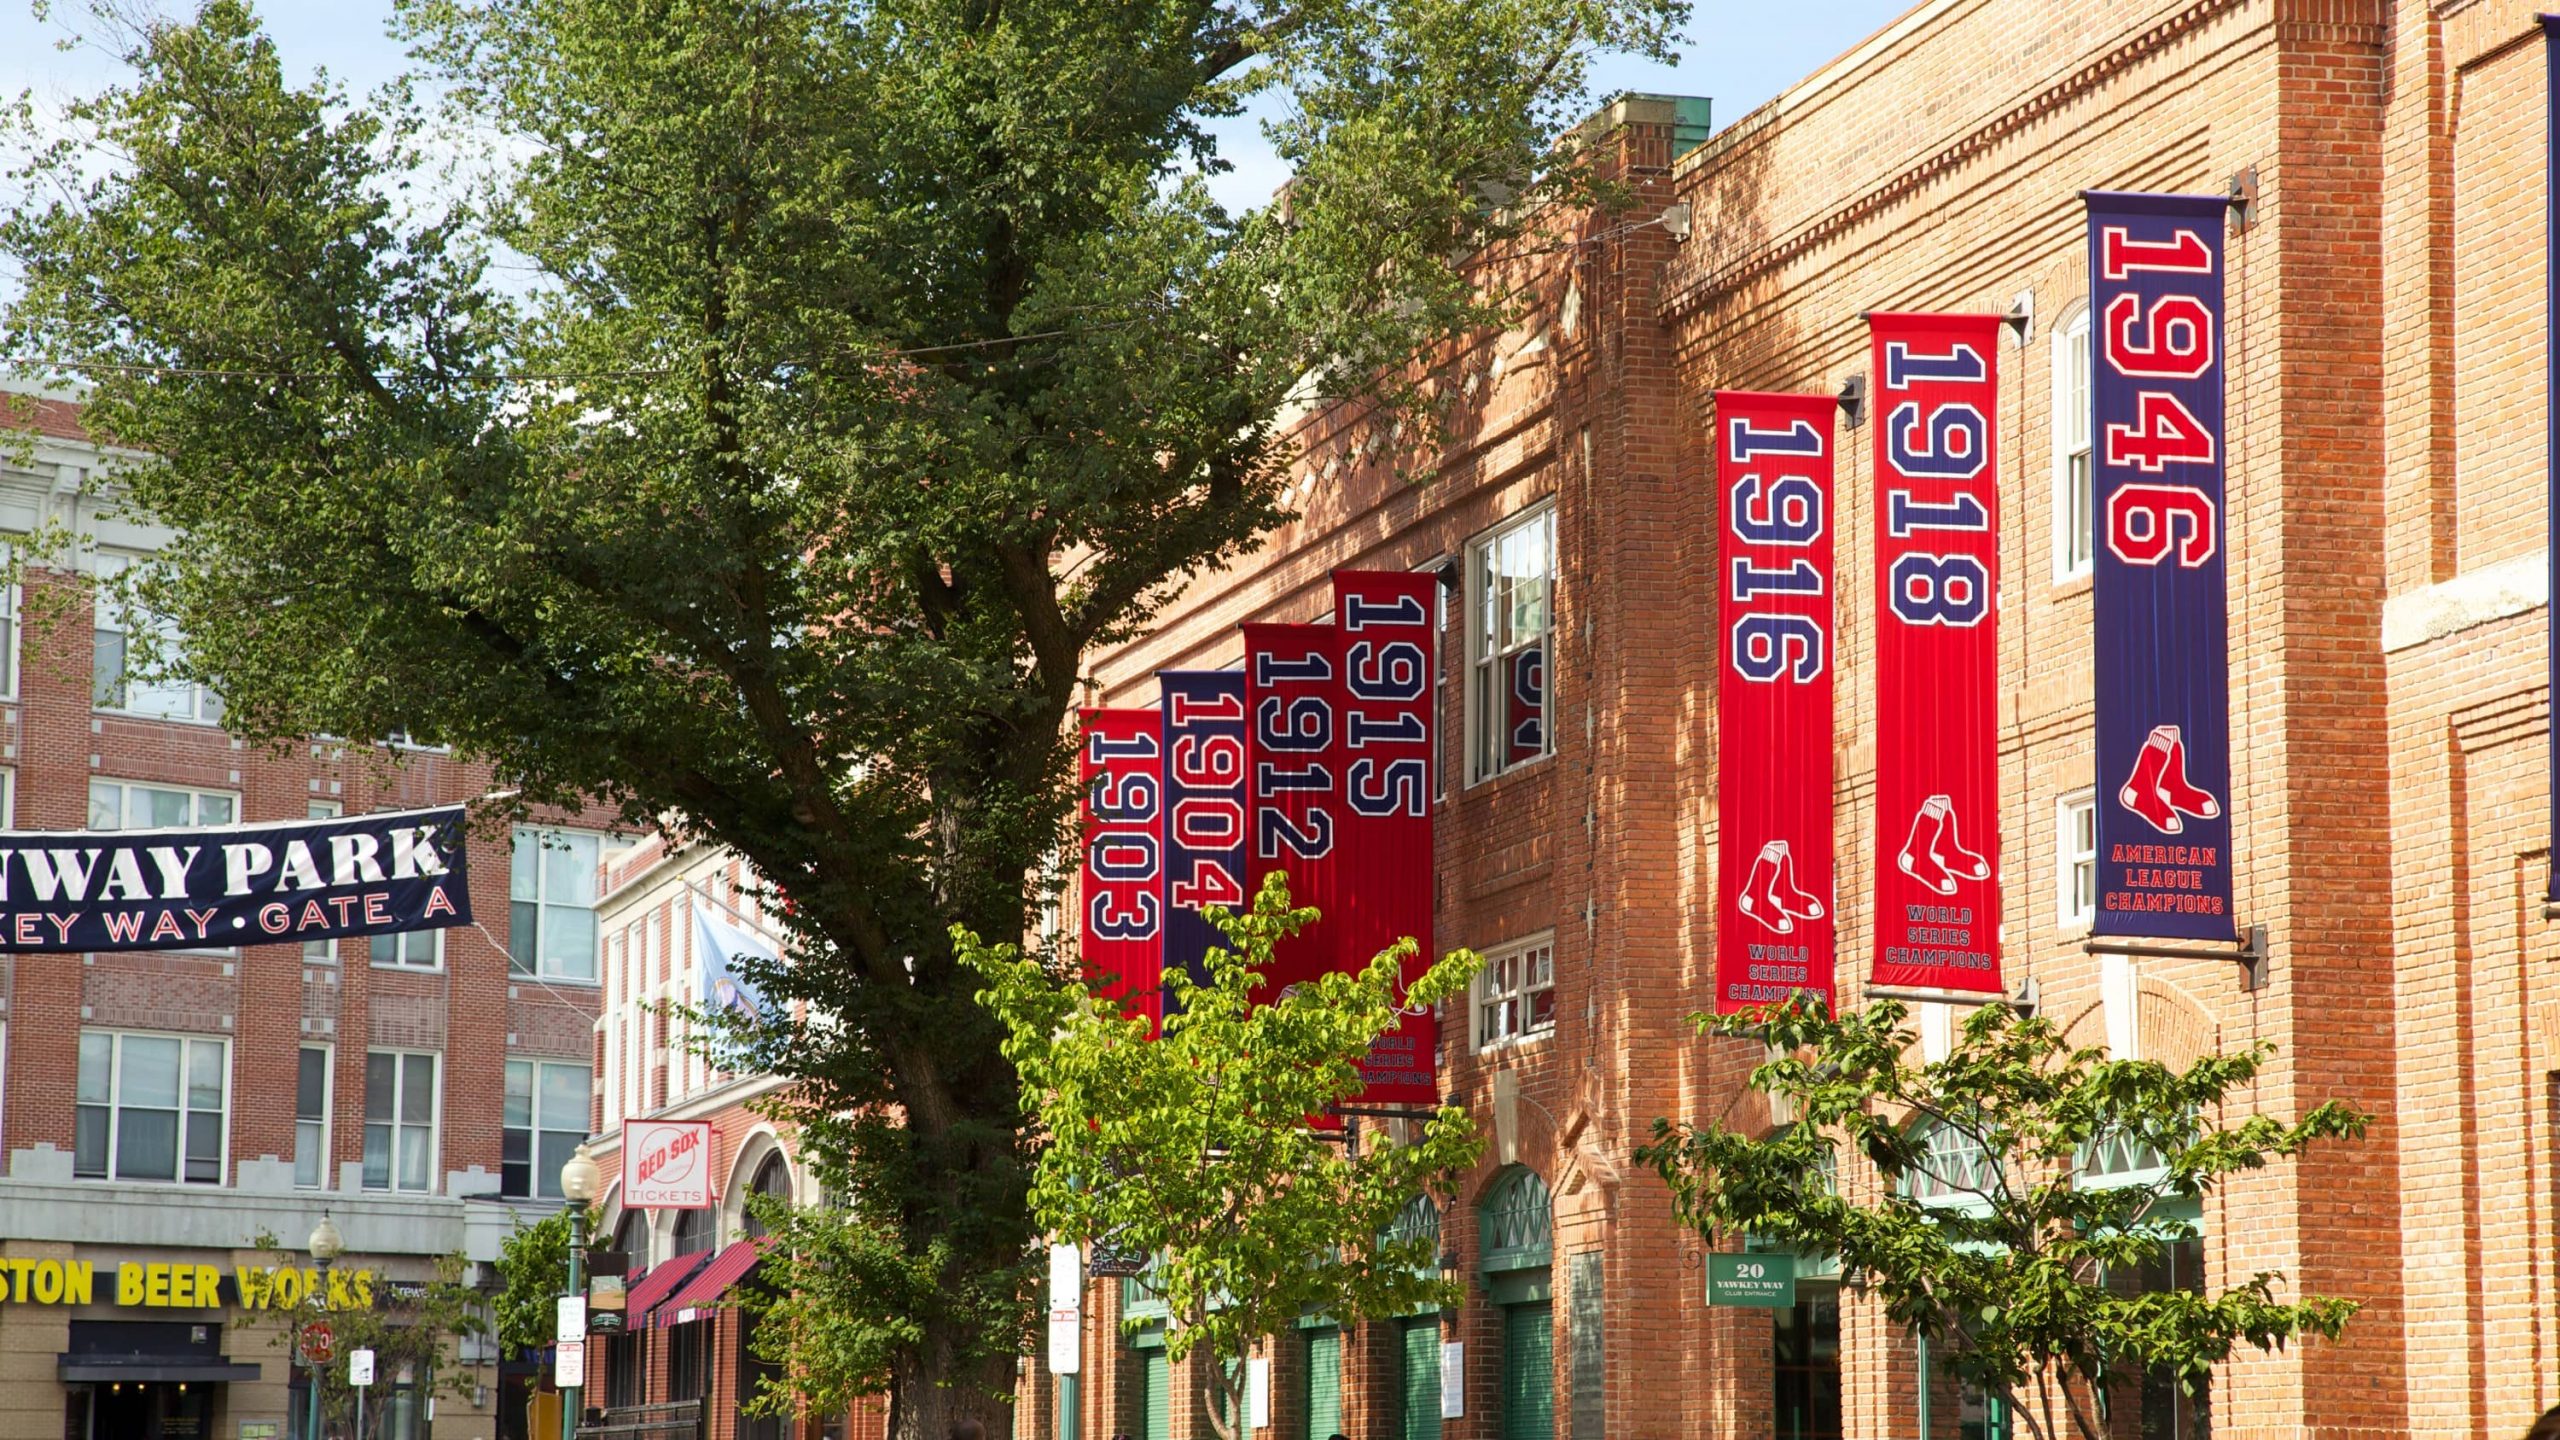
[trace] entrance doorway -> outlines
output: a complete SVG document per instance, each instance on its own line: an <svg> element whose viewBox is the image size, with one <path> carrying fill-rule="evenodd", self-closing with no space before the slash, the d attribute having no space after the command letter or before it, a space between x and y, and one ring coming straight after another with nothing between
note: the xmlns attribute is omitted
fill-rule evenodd
<svg viewBox="0 0 2560 1440"><path fill-rule="evenodd" d="M117 1382L73 1387L67 1401L65 1435L76 1440L131 1440L135 1436L153 1440L214 1440L212 1385L177 1382Z"/></svg>

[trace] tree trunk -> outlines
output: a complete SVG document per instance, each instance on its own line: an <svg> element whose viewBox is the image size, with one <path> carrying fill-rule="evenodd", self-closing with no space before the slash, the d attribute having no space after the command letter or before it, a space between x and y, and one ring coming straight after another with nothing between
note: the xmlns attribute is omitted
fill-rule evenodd
<svg viewBox="0 0 2560 1440"><path fill-rule="evenodd" d="M1010 1357L992 1357L973 1368L962 1366L959 1357L967 1340L950 1321L927 1321L917 1345L915 1364L900 1367L891 1377L888 1440L951 1440L958 1421L975 1418L982 1426L987 1440L1010 1436L1015 1363Z"/></svg>

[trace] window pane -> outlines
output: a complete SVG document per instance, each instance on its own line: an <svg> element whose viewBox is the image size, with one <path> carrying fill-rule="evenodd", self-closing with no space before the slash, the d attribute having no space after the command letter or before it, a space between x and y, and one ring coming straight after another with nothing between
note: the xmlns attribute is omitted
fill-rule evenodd
<svg viewBox="0 0 2560 1440"><path fill-rule="evenodd" d="M187 1117L186 1180L192 1183L219 1183L221 1176L221 1116L217 1113L195 1112Z"/></svg>
<svg viewBox="0 0 2560 1440"><path fill-rule="evenodd" d="M373 1189L388 1189L390 1184L391 1127L386 1124L368 1124L365 1129L363 1160L363 1186Z"/></svg>
<svg viewBox="0 0 2560 1440"><path fill-rule="evenodd" d="M107 1034L85 1033L80 1037L76 1101L80 1103L104 1105L111 1100L111 1073L113 1037Z"/></svg>
<svg viewBox="0 0 2560 1440"><path fill-rule="evenodd" d="M120 633L104 628L93 631L93 706L100 708L119 708L124 694L125 640Z"/></svg>
<svg viewBox="0 0 2560 1440"><path fill-rule="evenodd" d="M539 950L538 930L540 907L533 903L518 900L510 907L509 964L510 973L528 975L537 973Z"/></svg>
<svg viewBox="0 0 2560 1440"><path fill-rule="evenodd" d="M300 1051L297 1081L297 1097L296 1114L298 1119L311 1120L324 1118L328 1077L327 1050L307 1046Z"/></svg>
<svg viewBox="0 0 2560 1440"><path fill-rule="evenodd" d="M540 1123L548 1129L575 1129L583 1135L588 1120L591 1083L588 1067L561 1065L544 1065L541 1070Z"/></svg>
<svg viewBox="0 0 2560 1440"><path fill-rule="evenodd" d="M95 830L113 830L119 828L122 805L122 787L109 782L93 781L90 788L88 828Z"/></svg>
<svg viewBox="0 0 2560 1440"><path fill-rule="evenodd" d="M544 911L544 943L543 958L546 973L560 977L587 980L595 977L596 924L593 912L581 907L545 904Z"/></svg>
<svg viewBox="0 0 2560 1440"><path fill-rule="evenodd" d="M394 1118L397 1080L397 1056L376 1052L366 1055L366 1115L369 1121L387 1121Z"/></svg>
<svg viewBox="0 0 2560 1440"><path fill-rule="evenodd" d="M540 1132L540 1148L535 1160L535 1177L539 1195L544 1198L562 1198L561 1173L583 1139L583 1133L547 1130Z"/></svg>
<svg viewBox="0 0 2560 1440"><path fill-rule="evenodd" d="M185 828L193 822L192 796L184 792L155 788L137 788L134 793L142 800L144 808L143 825L149 828Z"/></svg>
<svg viewBox="0 0 2560 1440"><path fill-rule="evenodd" d="M591 904L595 896L596 876L600 847L599 837L591 834L555 834L546 839L544 856L543 899L556 904Z"/></svg>
<svg viewBox="0 0 2560 1440"><path fill-rule="evenodd" d="M233 823L234 803L232 797L225 795L202 795L197 798L197 823L207 826L224 826Z"/></svg>
<svg viewBox="0 0 2560 1440"><path fill-rule="evenodd" d="M413 1055L402 1056L403 1069L400 1119L405 1124L427 1124L433 1120L433 1107L435 1059L431 1055Z"/></svg>
<svg viewBox="0 0 2560 1440"><path fill-rule="evenodd" d="M75 1129L75 1175L103 1177L107 1174L107 1160L110 1119L110 1111L102 1105L82 1105L76 1108Z"/></svg>
<svg viewBox="0 0 2560 1440"><path fill-rule="evenodd" d="M428 1179L431 1160L431 1131L424 1126L404 1125L399 1128L399 1168L398 1189L424 1191L430 1188Z"/></svg>
<svg viewBox="0 0 2560 1440"><path fill-rule="evenodd" d="M189 1048L189 1071L188 1104L191 1109L218 1111L222 1108L225 1076L225 1046L219 1042L196 1041Z"/></svg>
<svg viewBox="0 0 2560 1440"><path fill-rule="evenodd" d="M378 965L388 965L396 963L397 955L395 944L395 937L387 935L375 935L371 941L371 963Z"/></svg>
<svg viewBox="0 0 2560 1440"><path fill-rule="evenodd" d="M176 1109L179 1098L179 1071L181 1044L178 1040L125 1036L121 1048L117 1103L126 1106L142 1105Z"/></svg>
<svg viewBox="0 0 2560 1440"><path fill-rule="evenodd" d="M512 1060L505 1065L505 1090L502 1124L511 1127L528 1127L532 1124L533 1062Z"/></svg>
<svg viewBox="0 0 2560 1440"><path fill-rule="evenodd" d="M510 1196L530 1196L532 1192L532 1131L525 1129L507 1128L502 1133L501 1193Z"/></svg>
<svg viewBox="0 0 2560 1440"><path fill-rule="evenodd" d="M514 832L511 860L511 900L530 900L539 898L539 832L518 827Z"/></svg>
<svg viewBox="0 0 2560 1440"><path fill-rule="evenodd" d="M321 1186L324 1160L325 1125L320 1120L297 1121L295 1157L296 1185L306 1187Z"/></svg>
<svg viewBox="0 0 2560 1440"><path fill-rule="evenodd" d="M175 1180L179 1118L174 1110L149 1110L121 1107L117 1116L116 1178L128 1179Z"/></svg>

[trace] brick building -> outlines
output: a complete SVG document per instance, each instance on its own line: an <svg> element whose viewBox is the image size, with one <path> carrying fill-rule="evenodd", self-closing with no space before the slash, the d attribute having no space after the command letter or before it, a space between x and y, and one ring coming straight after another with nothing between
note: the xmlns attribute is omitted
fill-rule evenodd
<svg viewBox="0 0 2560 1440"><path fill-rule="evenodd" d="M1098 660L1096 704L1154 704L1153 671L1238 664L1238 622L1321 618L1332 568L1452 567L1443 649L1437 933L1493 957L1468 1014L1443 1017L1443 1082L1493 1140L1439 1225L1470 1286L1457 1310L1347 1334L1315 1324L1273 1353L1273 1433L1378 1437L1892 1436L2004 1434L1999 1407L1948 1385L1860 1292L1816 1275L1791 1312L1707 1307L1699 1246L1630 1157L1659 1115L1774 1123L1739 1087L1758 1052L1697 1039L1683 1017L1710 1006L1716 792L1711 391L1838 391L1868 367L1865 310L2016 313L2000 353L2002 944L2006 979L2082 1041L2170 1063L2267 1039L2281 1050L2247 1101L2283 1114L2342 1097L2379 1115L2370 1137L2241 1179L2200 1202L2201 1237L2147 1284L2282 1272L2290 1288L2362 1301L2345 1342L2234 1356L2200 1407L2149 1383L2118 1392L2117 1436L2512 1436L2560 1396L2553 1121L2560 1112L2560 988L2542 896L2549 870L2542 27L2511 0L1932 0L1702 144L1678 101L1629 97L1592 120L1638 198L1630 212L1568 217L1498 266L1534 298L1522 322L1451 359L1458 437L1421 484L1393 473L1378 429L1354 412L1304 418L1292 523L1244 568L1195 581L1159 629ZM2226 248L2231 686L2239 925L2266 927L2266 984L2229 959L2095 956L2084 948L2094 896L2085 189L2241 194ZM1840 428L1836 765L1841 993L1865 986L1875 837L1870 433ZM1206 1436L1191 1387L1119 1326L1134 1291L1095 1285L1072 1407L1045 1374L1025 1385L1026 1435ZM1546 662L1544 742L1525 760L1486 734L1506 657L1534 647ZM1921 1006L1923 1036L1944 1036L1956 1012Z"/></svg>
<svg viewBox="0 0 2560 1440"><path fill-rule="evenodd" d="M0 1434L92 1440L300 1435L302 1374L270 1326L243 1330L236 1268L275 1264L252 1247L263 1232L297 1255L325 1210L347 1239L339 1269L390 1281L427 1277L439 1256L465 1255L479 1284L513 1224L557 1205L559 1164L590 1129L590 1054L598 1005L595 882L612 837L574 816L560 824L474 831L468 857L476 926L360 940L181 952L0 955L0 1262L27 1262L28 1282L0 1295ZM218 702L200 689L125 678L126 635L149 617L123 615L60 571L31 567L0 620L0 823L22 830L261 823L469 801L493 788L488 770L428 747L315 741L271 751L246 746L222 730ZM88 441L70 404L15 398L11 424L35 423L27 448L0 461L0 530L27 535L49 525L76 537L79 570L107 570L162 549L172 537L113 511L112 455ZM466 1344L452 1358L462 1384L430 1401L424 1374L383 1374L367 1432L384 1440L488 1440L521 1436L529 1364L501 1364L490 1347ZM149 1276L160 1267L221 1282L124 1294L112 1276ZM46 1276L91 1276L88 1298Z"/></svg>

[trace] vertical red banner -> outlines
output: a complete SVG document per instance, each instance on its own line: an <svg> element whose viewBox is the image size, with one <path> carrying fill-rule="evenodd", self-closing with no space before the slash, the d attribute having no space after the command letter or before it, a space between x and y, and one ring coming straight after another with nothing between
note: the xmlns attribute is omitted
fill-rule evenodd
<svg viewBox="0 0 2560 1440"><path fill-rule="evenodd" d="M1163 802L1162 725L1154 709L1086 709L1081 712L1083 740L1079 762L1082 802L1082 861L1080 893L1080 956L1095 992L1120 999L1125 1012L1161 1024L1164 915L1161 815Z"/></svg>
<svg viewBox="0 0 2560 1440"><path fill-rule="evenodd" d="M1718 931L1715 1009L1726 1014L1808 991L1832 1001L1835 954L1835 853L1833 820L1835 400L1828 396L1718 391L1714 424L1719 522Z"/></svg>
<svg viewBox="0 0 2560 1440"><path fill-rule="evenodd" d="M1877 986L1998 993L2000 922L1998 802L1997 317L1912 314L1870 315L1875 392L1875 537L1878 608L1875 946L1871 982Z"/></svg>
<svg viewBox="0 0 2560 1440"><path fill-rule="evenodd" d="M1349 910L1356 884L1340 860L1344 792L1342 632L1334 625L1245 624L1246 694L1248 725L1250 850L1247 859L1249 901L1273 870L1287 873L1293 904L1319 908L1321 920L1281 947L1267 980L1276 990L1339 968L1340 917Z"/></svg>
<svg viewBox="0 0 2560 1440"><path fill-rule="evenodd" d="M1337 571L1332 578L1342 658L1343 796L1338 853L1341 871L1359 881L1327 915L1326 924L1340 927L1336 942L1341 965L1355 971L1401 938L1413 937L1420 948L1404 965L1402 982L1409 986L1434 959L1432 921L1435 882L1430 802L1433 791L1436 574L1412 572ZM1437 1105L1436 1025L1428 1010L1403 1016L1393 1032L1379 1037L1364 1068L1364 1103L1374 1105Z"/></svg>

